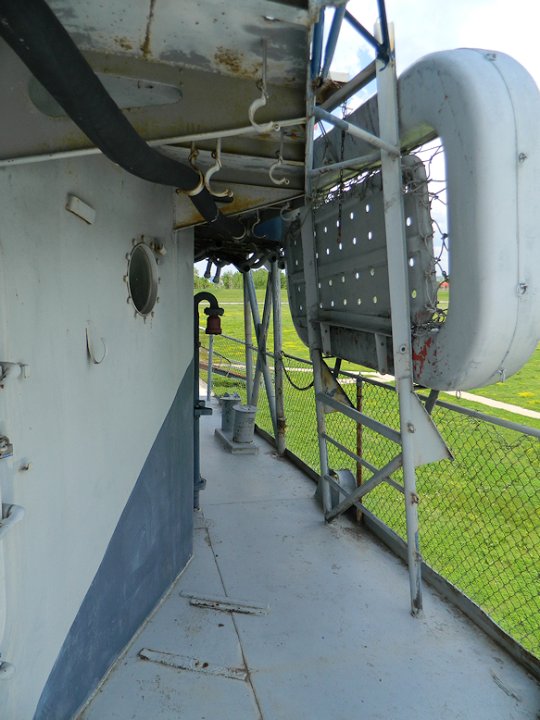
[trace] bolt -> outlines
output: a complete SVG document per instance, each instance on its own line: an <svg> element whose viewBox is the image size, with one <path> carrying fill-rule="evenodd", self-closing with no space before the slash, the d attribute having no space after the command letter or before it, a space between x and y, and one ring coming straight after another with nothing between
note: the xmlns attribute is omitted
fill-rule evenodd
<svg viewBox="0 0 540 720"><path fill-rule="evenodd" d="M419 496L415 493L411 493L411 503L414 504L419 504L420 500L419 501Z"/></svg>
<svg viewBox="0 0 540 720"><path fill-rule="evenodd" d="M404 344L400 346L399 351L402 354L406 353L407 349L407 346Z"/></svg>
<svg viewBox="0 0 540 720"><path fill-rule="evenodd" d="M408 432L413 433L415 432L415 427L412 422L411 424L410 422L408 423L407 424L407 428Z"/></svg>
<svg viewBox="0 0 540 720"><path fill-rule="evenodd" d="M524 162L527 158L528 157L526 153L521 152L520 154L519 152L518 158L519 162Z"/></svg>

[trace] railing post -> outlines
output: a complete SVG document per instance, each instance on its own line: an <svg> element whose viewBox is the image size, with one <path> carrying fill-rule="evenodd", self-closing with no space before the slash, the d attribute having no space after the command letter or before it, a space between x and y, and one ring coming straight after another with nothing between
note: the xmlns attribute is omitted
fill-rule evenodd
<svg viewBox="0 0 540 720"><path fill-rule="evenodd" d="M363 383L362 378L358 375L356 382L356 408L359 413L363 413ZM356 440L356 453L358 457L363 458L363 423L357 423ZM362 485L363 479L363 467L361 463L357 461L356 468L356 483L358 487ZM361 510L357 508L356 513L356 518L358 522L363 522L363 514Z"/></svg>
<svg viewBox="0 0 540 720"><path fill-rule="evenodd" d="M206 398L209 403L212 395L213 373L213 355L214 335L209 335L208 363L207 374L207 385Z"/></svg>
<svg viewBox="0 0 540 720"><path fill-rule="evenodd" d="M248 286L248 273L244 273L243 277L244 325L245 353L246 375L246 393L247 403L250 399L253 391L253 381L252 326Z"/></svg>
<svg viewBox="0 0 540 720"><path fill-rule="evenodd" d="M283 383L282 331L281 298L281 274L276 260L271 265L271 269L273 312L273 332L274 354L274 378L276 410L276 419L277 433L275 438L277 450L279 455L283 455L286 447L286 421L284 408Z"/></svg>

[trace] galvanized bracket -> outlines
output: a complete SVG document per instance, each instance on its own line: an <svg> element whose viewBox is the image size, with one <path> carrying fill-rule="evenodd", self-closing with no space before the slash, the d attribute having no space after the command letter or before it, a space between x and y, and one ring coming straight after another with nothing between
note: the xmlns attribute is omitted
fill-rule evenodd
<svg viewBox="0 0 540 720"><path fill-rule="evenodd" d="M0 436L0 459L5 459L9 457L13 456L13 446L8 437L4 436Z"/></svg>
<svg viewBox="0 0 540 720"><path fill-rule="evenodd" d="M195 403L194 410L195 417L208 416L212 415L213 411L212 407L207 407L204 400L200 400Z"/></svg>
<svg viewBox="0 0 540 720"><path fill-rule="evenodd" d="M3 389L7 381L17 378L25 379L29 377L29 366L23 363L4 361L0 361L0 389Z"/></svg>
<svg viewBox="0 0 540 720"><path fill-rule="evenodd" d="M2 661L0 655L0 681L10 679L14 675L15 671L15 666L7 661Z"/></svg>
<svg viewBox="0 0 540 720"><path fill-rule="evenodd" d="M0 540L23 518L25 511L23 507L18 505L2 503L1 507L0 532Z"/></svg>

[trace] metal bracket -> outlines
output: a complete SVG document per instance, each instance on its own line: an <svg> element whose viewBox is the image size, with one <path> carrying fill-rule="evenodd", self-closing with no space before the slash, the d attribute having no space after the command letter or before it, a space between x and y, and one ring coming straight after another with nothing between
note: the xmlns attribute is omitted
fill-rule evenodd
<svg viewBox="0 0 540 720"><path fill-rule="evenodd" d="M8 437L4 436L0 436L0 459L5 459L9 457L13 456L13 446Z"/></svg>
<svg viewBox="0 0 540 720"><path fill-rule="evenodd" d="M0 361L0 388L4 388L6 381L16 378L23 378L25 379L29 377L29 366L23 363L3 361Z"/></svg>
<svg viewBox="0 0 540 720"><path fill-rule="evenodd" d="M3 503L1 507L2 513L0 521L0 540L11 530L11 528L23 518L25 511L23 507L18 505L8 504Z"/></svg>
<svg viewBox="0 0 540 720"><path fill-rule="evenodd" d="M213 411L212 407L206 407L205 401L201 400L196 402L194 408L195 417L208 416L212 415Z"/></svg>
<svg viewBox="0 0 540 720"><path fill-rule="evenodd" d="M2 661L0 658L0 680L7 680L11 678L15 673L15 669L14 665L6 661Z"/></svg>

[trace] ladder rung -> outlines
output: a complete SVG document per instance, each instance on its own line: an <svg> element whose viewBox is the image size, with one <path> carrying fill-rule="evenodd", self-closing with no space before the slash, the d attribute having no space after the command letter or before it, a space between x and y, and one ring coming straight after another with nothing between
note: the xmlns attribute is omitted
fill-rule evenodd
<svg viewBox="0 0 540 720"><path fill-rule="evenodd" d="M359 90L364 87L376 77L376 62L373 61L350 80L329 97L320 105L324 110L331 111L343 104L348 99Z"/></svg>
<svg viewBox="0 0 540 720"><path fill-rule="evenodd" d="M345 169L353 169L357 171L363 168L371 165L379 160L381 156L379 151L374 152L366 155L353 158L343 161L321 166L313 169L309 171L309 175L313 177L323 175L329 172Z"/></svg>
<svg viewBox="0 0 540 720"><path fill-rule="evenodd" d="M314 115L318 120L322 120L334 125L343 130L351 135L359 138L371 145L386 151L391 155L396 156L400 156L400 147L388 143L377 136L331 114L320 107L314 107Z"/></svg>

